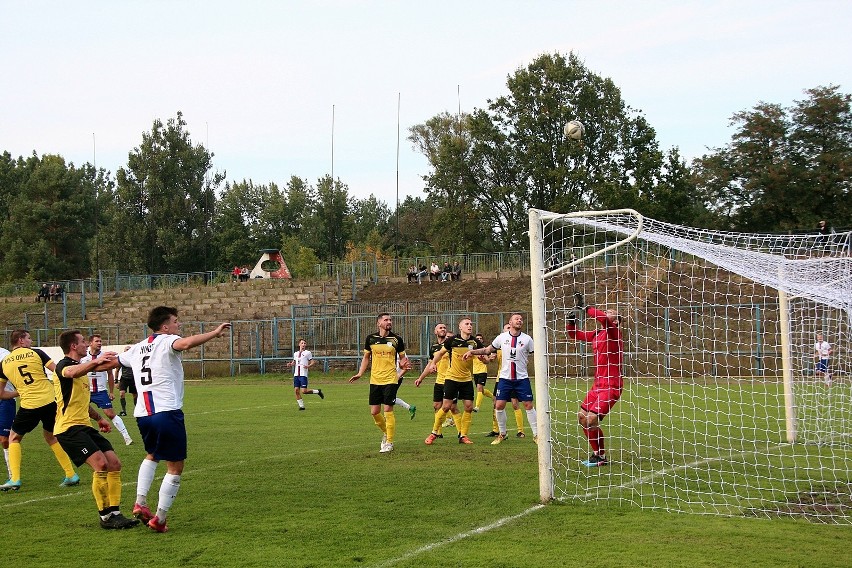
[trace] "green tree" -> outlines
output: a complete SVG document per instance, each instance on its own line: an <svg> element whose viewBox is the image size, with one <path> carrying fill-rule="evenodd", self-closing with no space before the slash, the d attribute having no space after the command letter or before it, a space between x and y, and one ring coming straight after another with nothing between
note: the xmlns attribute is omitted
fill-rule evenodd
<svg viewBox="0 0 852 568"><path fill-rule="evenodd" d="M477 245L481 250L493 245L504 250L526 245L527 210L532 207L562 212L577 210L632 207L641 211L651 205L657 197L683 191L692 178L684 173L685 165L676 158L664 165L665 154L659 150L655 131L639 112L627 106L614 82L591 72L574 53L541 55L525 68L518 69L507 81L508 93L489 102L486 109L477 109L469 116L439 115L411 129L410 141L428 158L432 171L424 178L428 195L449 209L438 214L435 221L459 239L458 218L474 230L476 241L469 240L466 229L461 229L462 241ZM564 123L579 118L587 128L582 142L564 138ZM685 192L669 202L674 205L691 192ZM681 215L691 212L694 200Z"/></svg>
<svg viewBox="0 0 852 568"><path fill-rule="evenodd" d="M109 251L116 268L151 273L199 271L210 268L212 257L211 225L216 203L215 191L224 178L224 174L212 173L212 155L201 145L192 145L182 113L178 112L176 118L168 120L165 125L158 119L154 121L151 132L143 133L142 143L129 154L127 168L118 168L117 187L110 224L105 230L109 237Z"/></svg>
<svg viewBox="0 0 852 568"><path fill-rule="evenodd" d="M747 231L779 231L813 229L819 219L830 219L835 224L846 226L852 224L852 206L850 196L850 176L852 172L852 116L850 112L850 95L837 92L839 87L831 86L806 90L807 98L788 108L772 103L761 102L751 109L734 114L730 124L736 128L730 143L694 161L693 166L699 192L709 209L718 216L722 228Z"/></svg>
<svg viewBox="0 0 852 568"><path fill-rule="evenodd" d="M338 180L334 181L327 175L318 180L315 202L309 224L302 233L302 243L309 248L314 249L319 257L326 260L342 259L346 253L346 247L351 235L351 221L348 188Z"/></svg>
<svg viewBox="0 0 852 568"><path fill-rule="evenodd" d="M10 172L11 162L5 159L6 179L16 179L19 183L14 196L5 203L8 214L0 229L0 237L5 253L0 273L8 279L15 280L24 277L39 280L80 278L89 275L89 244L94 232L94 218L95 190L85 171L65 162L64 158L54 155L38 156L34 154L26 160L18 159L16 167L21 170L14 174Z"/></svg>

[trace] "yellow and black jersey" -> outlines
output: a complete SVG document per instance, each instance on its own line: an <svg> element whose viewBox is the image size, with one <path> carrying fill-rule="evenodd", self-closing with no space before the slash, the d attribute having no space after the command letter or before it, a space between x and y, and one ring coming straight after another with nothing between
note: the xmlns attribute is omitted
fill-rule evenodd
<svg viewBox="0 0 852 568"><path fill-rule="evenodd" d="M444 384L447 371L449 367L449 360L447 354L437 363L437 371L436 384ZM429 360L431 361L435 354L443 347L443 343L437 343L430 346L429 353Z"/></svg>
<svg viewBox="0 0 852 568"><path fill-rule="evenodd" d="M472 360L473 360L473 364L472 369L473 374L479 374L486 373L487 375L488 369L487 364L480 360L479 356L474 356Z"/></svg>
<svg viewBox="0 0 852 568"><path fill-rule="evenodd" d="M397 356L401 359L405 356L405 346L403 338L391 332L386 336L382 336L378 333L370 334L365 340L364 353L371 353L371 365L370 384L384 385L397 383L398 379L396 368Z"/></svg>
<svg viewBox="0 0 852 568"><path fill-rule="evenodd" d="M88 375L85 374L76 378L64 377L63 372L66 367L80 364L79 362L65 356L56 366L56 384L58 384L57 393L57 416L53 434L59 434L67 431L70 427L78 425L91 426L91 420L89 416L90 392L88 381Z"/></svg>
<svg viewBox="0 0 852 568"><path fill-rule="evenodd" d="M459 335L449 338L444 342L443 347L448 352L447 356L449 360L449 367L446 374L446 378L458 382L466 382L473 381L472 371L473 367L473 357L465 361L463 358L464 353L470 350L482 348L483 344L473 336L465 340Z"/></svg>
<svg viewBox="0 0 852 568"><path fill-rule="evenodd" d="M18 347L5 357L0 364L0 380L11 382L19 393L20 399L20 408L35 409L55 401L54 386L48 378L45 367L51 360L47 354L38 349Z"/></svg>

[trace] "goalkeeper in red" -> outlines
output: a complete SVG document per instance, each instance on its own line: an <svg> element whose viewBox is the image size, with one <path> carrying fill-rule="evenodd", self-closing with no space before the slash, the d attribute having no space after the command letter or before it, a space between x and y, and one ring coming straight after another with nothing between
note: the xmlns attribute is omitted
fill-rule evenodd
<svg viewBox="0 0 852 568"><path fill-rule="evenodd" d="M623 382L621 371L624 347L620 326L621 318L615 310L600 311L593 306L584 307L583 294L575 293L575 305L567 319L567 331L570 338L576 340L590 342L592 346L595 368L593 385L581 404L578 416L580 424L593 452L589 459L582 464L588 467L595 467L607 465L605 451L604 434L599 424L610 411L622 394ZM594 331L577 330L577 313L582 310L596 320L602 327Z"/></svg>

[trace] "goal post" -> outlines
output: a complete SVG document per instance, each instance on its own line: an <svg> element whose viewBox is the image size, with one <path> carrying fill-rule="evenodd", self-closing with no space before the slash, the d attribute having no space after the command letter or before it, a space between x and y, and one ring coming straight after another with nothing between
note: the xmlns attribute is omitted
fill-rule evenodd
<svg viewBox="0 0 852 568"><path fill-rule="evenodd" d="M538 442L540 500L622 501L646 508L705 514L764 516L800 516L824 522L852 523L852 367L849 360L852 319L851 233L782 235L737 233L685 227L652 220L630 209L562 214L532 209L529 224L535 383L539 438ZM616 309L622 317L624 393L600 423L609 466L584 467L591 448L578 423L579 406L591 386L594 372L592 345L567 337L566 323L577 291L599 309ZM814 353L818 333L832 346L826 371ZM590 332L599 326L581 313L576 327Z"/></svg>

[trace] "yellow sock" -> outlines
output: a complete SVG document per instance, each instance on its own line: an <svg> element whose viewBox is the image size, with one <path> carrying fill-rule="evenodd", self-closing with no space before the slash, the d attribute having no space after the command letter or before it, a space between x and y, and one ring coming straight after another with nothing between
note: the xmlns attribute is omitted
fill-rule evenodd
<svg viewBox="0 0 852 568"><path fill-rule="evenodd" d="M372 415L375 423L378 427L383 433L387 433L386 428L386 422L384 417L381 413L377 413L379 414Z"/></svg>
<svg viewBox="0 0 852 568"><path fill-rule="evenodd" d="M470 426L471 426L473 413L472 412L464 411L462 415L462 432L461 430L462 435L466 436L469 434Z"/></svg>
<svg viewBox="0 0 852 568"><path fill-rule="evenodd" d="M476 395L474 406L477 408L479 408L482 402L483 398L483 392L478 391Z"/></svg>
<svg viewBox="0 0 852 568"><path fill-rule="evenodd" d="M490 398L494 399L493 393L487 389L483 389L484 396Z"/></svg>
<svg viewBox="0 0 852 568"><path fill-rule="evenodd" d="M113 507L119 507L120 505L122 488L121 483L121 472L120 471L108 471L107 476L108 506Z"/></svg>
<svg viewBox="0 0 852 568"><path fill-rule="evenodd" d="M71 460L58 442L54 443L49 446L55 455L58 462L64 471L66 477L73 477L75 473Z"/></svg>
<svg viewBox="0 0 852 568"><path fill-rule="evenodd" d="M21 477L21 473L22 451L20 442L9 443L9 466L11 470L12 477L11 478L12 481L20 481Z"/></svg>
<svg viewBox="0 0 852 568"><path fill-rule="evenodd" d="M462 433L463 425L463 416L461 412L455 412L457 413L453 413L454 422L458 432L460 434Z"/></svg>
<svg viewBox="0 0 852 568"><path fill-rule="evenodd" d="M519 408L514 410L517 427L518 432L524 432L524 419L523 415L524 415L523 411Z"/></svg>
<svg viewBox="0 0 852 568"><path fill-rule="evenodd" d="M437 433L439 432L445 417L446 413L443 408L439 408L435 414L435 420L433 425L433 429L432 431Z"/></svg>
<svg viewBox="0 0 852 568"><path fill-rule="evenodd" d="M387 440L388 443L393 443L394 439L396 422L395 415L393 411L389 412L385 412L385 416Z"/></svg>
<svg viewBox="0 0 852 568"><path fill-rule="evenodd" d="M492 410L492 432L499 432L499 426L496 417L496 410Z"/></svg>
<svg viewBox="0 0 852 568"><path fill-rule="evenodd" d="M107 472L105 471L98 471L93 472L92 485L92 492L95 499L98 511L103 513L108 506L109 498Z"/></svg>

